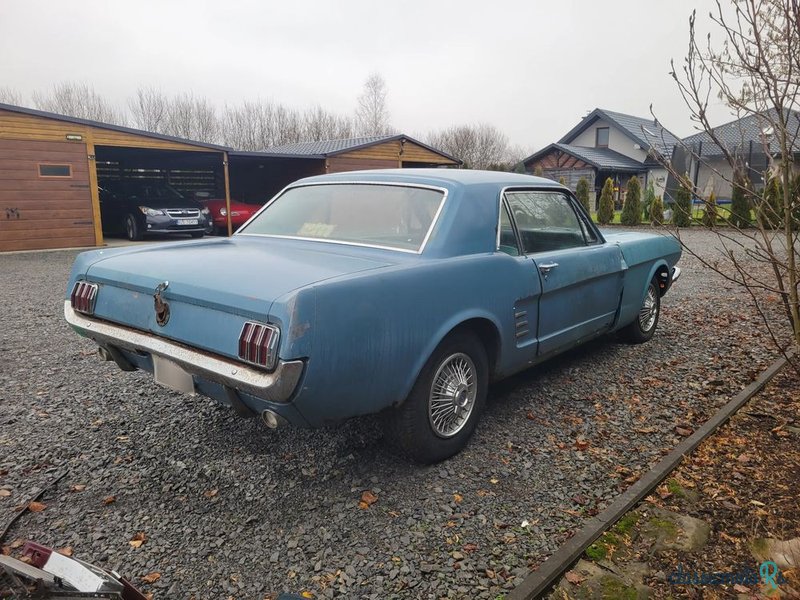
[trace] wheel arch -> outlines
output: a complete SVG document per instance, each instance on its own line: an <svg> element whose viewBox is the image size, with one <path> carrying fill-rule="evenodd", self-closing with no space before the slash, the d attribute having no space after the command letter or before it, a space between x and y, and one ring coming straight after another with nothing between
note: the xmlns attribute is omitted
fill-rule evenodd
<svg viewBox="0 0 800 600"><path fill-rule="evenodd" d="M491 379L500 361L502 344L501 329L498 320L488 313L475 313L461 314L449 320L438 330L416 362L411 376L408 381L398 405L404 403L407 397L427 362L444 340L455 333L463 331L470 332L477 336L486 351L489 368L489 378Z"/></svg>

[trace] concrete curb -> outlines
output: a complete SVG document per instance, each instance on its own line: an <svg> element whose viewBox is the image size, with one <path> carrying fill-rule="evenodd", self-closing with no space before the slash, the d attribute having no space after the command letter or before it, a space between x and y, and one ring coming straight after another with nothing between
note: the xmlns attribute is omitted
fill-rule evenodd
<svg viewBox="0 0 800 600"><path fill-rule="evenodd" d="M584 550L603 534L611 526L659 485L681 462L684 456L690 453L704 440L723 424L756 394L764 388L767 383L785 367L788 362L787 358L781 357L770 365L761 375L726 404L696 431L680 443L602 512L591 520L542 564L539 569L533 572L507 596L507 600L534 600L546 592L569 567L580 557Z"/></svg>

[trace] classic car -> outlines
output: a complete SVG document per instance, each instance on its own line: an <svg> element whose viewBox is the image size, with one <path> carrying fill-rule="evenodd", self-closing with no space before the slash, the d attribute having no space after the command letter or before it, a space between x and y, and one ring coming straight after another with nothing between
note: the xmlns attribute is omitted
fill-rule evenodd
<svg viewBox="0 0 800 600"><path fill-rule="evenodd" d="M658 323L662 298L679 275L680 245L669 236L636 232L601 233L567 188L547 179L515 174L464 170L398 169L323 175L300 180L280 192L232 237L154 246L91 251L78 255L69 280L64 308L66 320L78 333L98 343L100 356L126 370L142 369L153 372L155 381L183 392L207 395L247 416L259 415L270 428L287 424L314 428L368 413L381 413L388 439L412 459L426 463L441 461L465 447L483 410L490 381L507 377L593 338L614 332L637 344L651 339Z"/></svg>
<svg viewBox="0 0 800 600"><path fill-rule="evenodd" d="M211 219L209 223L212 232L216 235L223 235L227 236L228 229L227 222L227 217L228 211L225 199L213 198L198 198L198 201L209 211ZM262 207L262 204L249 204L244 202L231 200L230 205L230 217L233 231L235 231L240 227Z"/></svg>
<svg viewBox="0 0 800 600"><path fill-rule="evenodd" d="M122 233L131 241L142 240L146 234L188 234L194 238L203 237L211 217L209 210L194 200L185 197L173 187L165 182L130 179L125 181L113 180L99 182L99 200L104 233L115 234Z"/></svg>

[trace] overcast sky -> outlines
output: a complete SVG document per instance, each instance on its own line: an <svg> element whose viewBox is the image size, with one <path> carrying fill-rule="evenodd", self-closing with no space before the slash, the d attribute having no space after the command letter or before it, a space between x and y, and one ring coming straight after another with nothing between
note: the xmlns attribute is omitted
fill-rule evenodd
<svg viewBox="0 0 800 600"><path fill-rule="evenodd" d="M669 73L669 59L683 60L687 44L688 18L693 8L705 16L712 7L711 0L645 0L471 1L387 2L351 0L327 1L153 0L139 1L74 0L68 1L0 0L0 86L15 88L26 97L61 80L89 82L97 91L120 104L140 85L157 87L170 94L191 91L221 105L259 97L301 107L319 104L332 111L351 114L366 76L378 71L387 83L392 124L411 136L455 124L486 121L499 127L516 144L538 149L558 139L595 106L646 117L651 103L663 124L681 137L694 131Z"/></svg>

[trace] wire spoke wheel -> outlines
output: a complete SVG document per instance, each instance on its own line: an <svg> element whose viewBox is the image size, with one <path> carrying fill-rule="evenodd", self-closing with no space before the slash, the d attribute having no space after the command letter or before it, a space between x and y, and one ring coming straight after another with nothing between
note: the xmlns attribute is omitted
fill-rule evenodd
<svg viewBox="0 0 800 600"><path fill-rule="evenodd" d="M654 285L651 283L648 288L645 298L639 313L639 323L640 327L643 332L648 332L654 327L658 314L659 305L658 304L657 291Z"/></svg>
<svg viewBox="0 0 800 600"><path fill-rule="evenodd" d="M477 379L477 371L472 359L465 353L456 353L445 358L439 366L434 375L429 396L428 409L429 422L435 434L443 438L449 438L459 433L467 422L474 408L478 390Z"/></svg>

